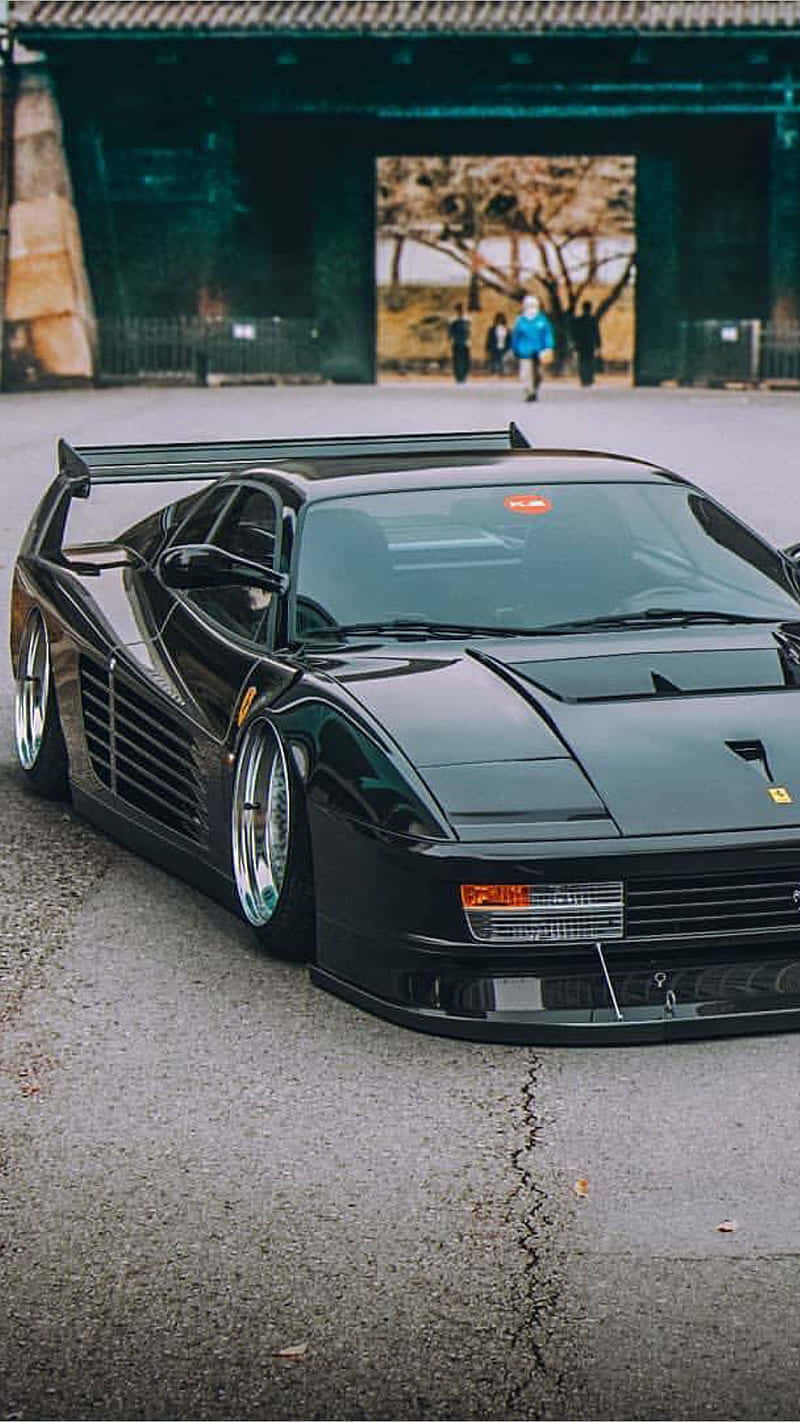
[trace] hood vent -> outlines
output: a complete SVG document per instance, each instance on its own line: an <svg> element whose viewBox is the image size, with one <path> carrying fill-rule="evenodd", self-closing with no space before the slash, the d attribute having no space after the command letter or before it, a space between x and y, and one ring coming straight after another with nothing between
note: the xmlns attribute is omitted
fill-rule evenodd
<svg viewBox="0 0 800 1422"><path fill-rule="evenodd" d="M680 695L681 689L666 677L659 673L654 671L651 676L653 687L657 695L661 696Z"/></svg>
<svg viewBox="0 0 800 1422"><path fill-rule="evenodd" d="M557 699L569 703L744 693L753 691L794 689L798 679L785 676L775 643L768 648L759 647L682 651L619 652L596 656L513 661L507 648L492 649L492 658Z"/></svg>
<svg viewBox="0 0 800 1422"><path fill-rule="evenodd" d="M752 764L763 776L767 783L772 784L773 778L764 746L760 740L744 741L726 741L728 749L748 763Z"/></svg>

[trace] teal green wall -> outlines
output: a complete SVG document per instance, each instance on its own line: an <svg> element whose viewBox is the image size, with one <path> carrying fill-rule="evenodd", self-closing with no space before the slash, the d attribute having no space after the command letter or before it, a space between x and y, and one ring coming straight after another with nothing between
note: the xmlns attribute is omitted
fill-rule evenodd
<svg viewBox="0 0 800 1422"><path fill-rule="evenodd" d="M323 374L336 381L372 382L375 378L375 162L370 150L365 151L352 135L322 132L313 179L314 202L313 287L319 319Z"/></svg>
<svg viewBox="0 0 800 1422"><path fill-rule="evenodd" d="M677 320L681 311L681 244L682 190L679 158L673 153L656 151L638 154L636 178L637 276L635 298L635 379L637 384L656 384L674 370L677 354Z"/></svg>
<svg viewBox="0 0 800 1422"><path fill-rule="evenodd" d="M96 39L46 40L59 92L95 302L99 315L195 312L201 291L216 297L232 314L309 316L319 325L325 372L333 379L369 381L375 377L374 159L388 153L630 153L637 157L636 379L644 383L675 377L678 322L713 315L725 318L800 314L800 142L793 140L799 110L785 78L797 38L777 32L766 48L732 32L705 37L576 34L530 38L350 37Z"/></svg>

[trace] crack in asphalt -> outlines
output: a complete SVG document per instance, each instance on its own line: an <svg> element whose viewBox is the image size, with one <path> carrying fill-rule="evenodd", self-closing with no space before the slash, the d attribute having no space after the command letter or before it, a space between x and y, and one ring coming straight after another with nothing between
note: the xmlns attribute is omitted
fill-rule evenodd
<svg viewBox="0 0 800 1422"><path fill-rule="evenodd" d="M539 1059L531 1052L522 1088L519 1130L520 1142L512 1154L512 1166L517 1179L507 1201L507 1219L518 1229L518 1243L524 1255L524 1287L520 1310L520 1321L511 1338L511 1352L519 1351L530 1357L532 1366L526 1379L514 1382L507 1392L506 1409L510 1413L521 1400L524 1386L534 1377L547 1378L560 1391L562 1378L552 1376L545 1351L547 1342L546 1329L560 1299L560 1286L545 1258L543 1246L546 1235L553 1222L547 1210L549 1197L538 1176L536 1156L545 1123L537 1104Z"/></svg>

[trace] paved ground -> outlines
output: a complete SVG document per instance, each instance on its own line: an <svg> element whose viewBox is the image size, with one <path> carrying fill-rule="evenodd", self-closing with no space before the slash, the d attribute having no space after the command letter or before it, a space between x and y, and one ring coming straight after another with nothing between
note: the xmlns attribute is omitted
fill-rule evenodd
<svg viewBox="0 0 800 1422"><path fill-rule="evenodd" d="M370 1018L310 987L302 969L259 957L244 926L201 897L96 835L64 810L29 801L11 767L8 676L0 694L0 878L3 1036L0 1045L0 1240L5 1316L0 1332L0 1415L28 1418L796 1418L800 1393L795 1277L800 1250L798 1081L800 1035L638 1049L533 1050L457 1044L421 1037ZM24 523L51 470L55 435L86 442L364 430L495 427L517 417L537 443L586 445L642 454L691 472L779 543L800 540L800 395L550 388L539 406L522 405L512 383L498 385L100 392L0 398L0 557L6 577ZM81 531L108 531L141 495L115 490L80 509ZM573 1196L575 1178L589 1178L588 1199ZM306 1345L301 1359L278 1357L281 1348ZM735 1234L715 1232L724 1217L738 1220Z"/></svg>

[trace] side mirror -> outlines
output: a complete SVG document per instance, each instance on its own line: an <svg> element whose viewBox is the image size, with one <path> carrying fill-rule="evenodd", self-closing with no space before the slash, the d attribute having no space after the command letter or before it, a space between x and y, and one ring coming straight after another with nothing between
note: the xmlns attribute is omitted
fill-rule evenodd
<svg viewBox="0 0 800 1422"><path fill-rule="evenodd" d="M794 564L800 564L800 543L796 543L781 550L784 557Z"/></svg>
<svg viewBox="0 0 800 1422"><path fill-rule="evenodd" d="M287 575L209 544L195 544L175 547L168 550L159 561L159 573L166 586L175 589L196 589L234 586L257 587L281 594L286 592L289 581Z"/></svg>

